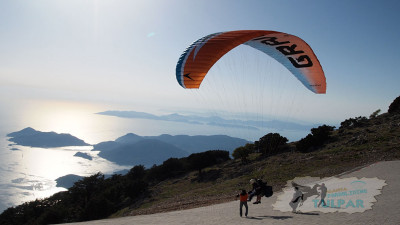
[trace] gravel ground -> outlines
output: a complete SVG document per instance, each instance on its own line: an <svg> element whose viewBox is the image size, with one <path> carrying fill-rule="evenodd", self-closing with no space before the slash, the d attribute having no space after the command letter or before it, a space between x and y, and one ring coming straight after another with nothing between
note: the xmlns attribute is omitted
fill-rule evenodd
<svg viewBox="0 0 400 225"><path fill-rule="evenodd" d="M134 224L175 224L242 224L324 224L386 224L391 224L395 225L400 224L400 215L398 205L400 202L400 161L389 161L387 162L379 162L363 168L339 175L340 178L352 177L363 178L372 178L376 177L386 181L387 185L383 187L381 195L376 196L377 202L373 205L372 210L368 210L362 213L355 213L351 214L345 213L327 213L317 212L297 214L273 210L272 204L276 202L277 196L280 193L275 193L273 197L269 198L263 198L262 203L257 205L249 204L249 213L248 217L239 217L239 202L235 201L195 208L147 215L142 215L77 223L72 224L86 224L90 225L109 224L117 225Z"/></svg>

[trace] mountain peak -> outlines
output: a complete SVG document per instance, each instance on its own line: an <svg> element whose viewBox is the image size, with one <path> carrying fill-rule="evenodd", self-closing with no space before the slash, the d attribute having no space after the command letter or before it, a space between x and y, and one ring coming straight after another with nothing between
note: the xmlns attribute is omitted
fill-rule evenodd
<svg viewBox="0 0 400 225"><path fill-rule="evenodd" d="M30 127L26 127L28 128L25 128L19 131L15 132L14 132L7 134L7 137L16 137L28 135L32 135L38 133L36 132L39 132L34 129Z"/></svg>
<svg viewBox="0 0 400 225"><path fill-rule="evenodd" d="M140 136L133 133L129 133L116 139L115 142L122 143L134 143L143 139L144 138Z"/></svg>

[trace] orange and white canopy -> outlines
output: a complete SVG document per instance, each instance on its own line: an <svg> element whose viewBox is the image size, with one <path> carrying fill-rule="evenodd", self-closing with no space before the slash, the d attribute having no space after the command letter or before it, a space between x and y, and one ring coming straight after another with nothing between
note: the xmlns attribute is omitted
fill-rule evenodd
<svg viewBox="0 0 400 225"><path fill-rule="evenodd" d="M238 31L234 31L215 33L204 37L196 41L185 50L178 61L176 69L176 78L180 85L185 88L199 88L204 78L212 66L224 55L236 47L242 44L250 46L267 54L275 59L287 68L296 78L302 82L304 86L315 93L321 94L326 93L326 79L322 68L319 61L310 46L304 41L298 37L288 34L274 31L258 30L242 30Z"/></svg>

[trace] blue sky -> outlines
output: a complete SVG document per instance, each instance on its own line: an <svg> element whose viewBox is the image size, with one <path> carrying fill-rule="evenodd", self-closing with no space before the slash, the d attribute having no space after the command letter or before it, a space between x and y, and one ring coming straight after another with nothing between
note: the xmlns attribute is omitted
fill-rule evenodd
<svg viewBox="0 0 400 225"><path fill-rule="evenodd" d="M273 30L293 34L305 40L313 49L322 64L327 80L327 94L322 96L309 93L293 78L297 85L304 90L293 107L302 107L302 111L292 110L291 119L322 123L337 123L351 117L368 116L378 108L385 112L390 103L400 94L400 77L398 73L400 29L398 23L400 19L400 2L396 0L371 1L361 0L342 1L310 0L261 1L253 0L242 1L214 0L195 1L187 0L99 1L63 0L57 1L43 0L31 1L5 0L0 2L0 103L20 104L31 99L110 104L123 106L109 110L148 108L156 108L174 112L196 110L200 107L193 99L193 93L180 87L175 78L175 68L177 60L186 47L199 38L215 32L246 29ZM230 110L214 104L213 110ZM284 102L271 107L284 107ZM279 109L273 113L280 114Z"/></svg>

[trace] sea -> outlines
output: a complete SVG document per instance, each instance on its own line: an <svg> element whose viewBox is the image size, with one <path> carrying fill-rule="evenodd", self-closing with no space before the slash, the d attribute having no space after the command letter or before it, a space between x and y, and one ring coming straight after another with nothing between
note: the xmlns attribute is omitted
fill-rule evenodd
<svg viewBox="0 0 400 225"><path fill-rule="evenodd" d="M7 134L21 130L27 127L44 132L68 133L92 145L105 141L113 140L128 133L133 133L143 136L155 136L163 134L180 135L206 135L223 134L252 141L256 140L269 131L259 131L228 128L198 124L189 124L180 122L140 119L122 118L97 114L99 112L115 109L107 105L94 104L82 102L64 101L35 101L31 101L16 105L3 103L0 112L0 213L9 207L16 206L26 202L45 198L67 189L57 186L56 179L69 174L84 176L89 176L99 172L106 174L111 174L125 169L129 169L134 165L117 165L98 156L98 152L92 150L93 146L74 146L55 148L40 148L16 145L8 140ZM92 156L92 160L74 156L78 152L83 152ZM296 139L304 135L304 131L288 133ZM164 110L150 112L161 115L168 113ZM146 112L146 109L138 110L133 107L133 110Z"/></svg>

